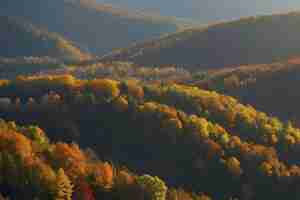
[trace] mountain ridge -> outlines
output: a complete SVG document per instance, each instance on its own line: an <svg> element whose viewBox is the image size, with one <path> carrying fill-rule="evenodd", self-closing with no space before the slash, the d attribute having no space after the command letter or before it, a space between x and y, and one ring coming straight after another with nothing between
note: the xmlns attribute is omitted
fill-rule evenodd
<svg viewBox="0 0 300 200"><path fill-rule="evenodd" d="M143 65L156 66L173 65L181 67L182 66L193 69L199 68L204 69L228 67L245 64L251 64L270 63L291 56L299 54L300 52L299 46L300 42L298 35L300 32L296 25L300 23L300 12L290 12L271 15L242 18L238 20L213 24L203 28L191 29L171 34L156 40L138 44L128 48L118 50L102 57L102 60L113 60L128 61ZM288 37L285 36L288 32Z"/></svg>
<svg viewBox="0 0 300 200"><path fill-rule="evenodd" d="M80 45L81 48L95 55L102 55L109 52L114 49L123 47L123 48L134 42L147 40L158 37L162 34L176 31L178 28L174 22L168 20L162 21L156 19L144 20L149 18L142 17L138 18L132 17L126 17L127 14L116 15L117 11L113 8L110 7L106 8L98 4L94 4L92 0L78 1L67 2L63 0L44 1L42 2L38 0L29 0L25 2L21 2L17 0L5 0L0 2L0 9L1 15L21 17L32 22L33 24L46 27L50 32L57 32L69 40L73 41Z"/></svg>
<svg viewBox="0 0 300 200"><path fill-rule="evenodd" d="M0 22L1 26L0 35L0 42L1 46L0 55L2 57L8 57L12 58L17 57L27 57L31 56L40 57L51 57L56 58L63 61L78 61L91 58L90 56L82 51L72 42L67 40L60 35L56 33L52 33L43 28L38 27L27 21L19 18L12 17L0 16Z"/></svg>

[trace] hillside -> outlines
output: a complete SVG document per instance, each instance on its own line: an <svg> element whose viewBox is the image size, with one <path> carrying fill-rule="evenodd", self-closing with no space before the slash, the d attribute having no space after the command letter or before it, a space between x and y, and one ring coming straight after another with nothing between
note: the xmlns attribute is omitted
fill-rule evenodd
<svg viewBox="0 0 300 200"><path fill-rule="evenodd" d="M32 56L26 57L21 57L12 58L4 57L0 57L0 78L3 79L15 79L16 76L23 75L27 75L39 73L40 71L60 69L62 68L66 68L68 66L66 60L63 60L56 58L46 56L40 57L34 57ZM81 57L75 57L76 60Z"/></svg>
<svg viewBox="0 0 300 200"><path fill-rule="evenodd" d="M197 85L203 88L214 90L236 97L243 103L254 105L261 110L272 114L286 120L290 119L295 121L299 126L300 118L300 111L298 108L298 103L300 100L300 94L297 89L300 82L300 69L299 60L291 59L287 62L269 64L259 65L242 66L235 68L220 70L210 73L206 80L196 82Z"/></svg>
<svg viewBox="0 0 300 200"><path fill-rule="evenodd" d="M30 73L33 75L71 75L77 78L89 80L103 78L109 78L122 81L129 80L133 80L140 81L145 83L154 82L171 82L182 83L189 82L193 80L192 82L196 82L193 73L187 70L180 68L169 67L161 68L153 68L138 66L131 63L123 62L114 62L104 63L98 62L91 64L84 64L80 63L73 65L75 67L60 67L56 68L42 69L37 72ZM1 58L0 60L0 67L1 65Z"/></svg>
<svg viewBox="0 0 300 200"><path fill-rule="evenodd" d="M15 120L19 125L34 124L38 125L49 133L49 137L55 141L78 142L80 146L93 148L100 158L124 165L134 170L139 174L149 174L161 177L168 186L182 187L189 191L207 194L214 199L229 199L233 197L241 199L270 199L279 200L283 198L292 199L299 198L298 184L300 171L299 158L300 130L288 123L284 123L277 119L257 110L250 106L245 106L232 97L188 86L175 84L144 84L132 81L121 82L109 79L79 80L69 75L20 77L13 81L1 81L0 92L1 96L0 117L9 120ZM199 199L196 197L176 196L170 199ZM169 197L156 198L152 196L152 200L165 200ZM95 179L100 181L104 179Z"/></svg>
<svg viewBox="0 0 300 200"><path fill-rule="evenodd" d="M68 74L78 78L91 80L97 78L110 78L121 81L128 80L138 81L144 83L178 83L200 87L201 88L219 92L228 95L233 96L243 103L252 105L261 110L271 115L280 117L284 121L290 120L300 126L300 111L298 108L298 104L300 97L297 87L300 83L300 76L299 67L300 59L297 57L291 57L288 61L269 64L261 64L247 65L217 70L201 71L191 71L184 68L168 67L158 68L160 67L148 67L138 66L134 64L125 62L97 63L86 65L79 65L75 67L53 68L53 67L48 70L41 70L37 73L30 74L49 75L64 75Z"/></svg>
<svg viewBox="0 0 300 200"><path fill-rule="evenodd" d="M81 48L97 55L102 55L109 52L113 49L126 47L135 42L147 40L158 37L163 34L177 31L177 26L173 20L156 18L149 16L144 16L139 13L132 13L129 11L121 9L116 9L107 5L96 4L94 0L82 0L78 1L64 0L53 0L49 1L31 0L24 1L14 0L5 0L0 2L0 13L4 16L18 16L31 21L35 24L48 28L52 32L56 32L62 35L66 38L79 44Z"/></svg>
<svg viewBox="0 0 300 200"><path fill-rule="evenodd" d="M12 121L8 122L0 120L0 137L1 141L0 148L0 200L4 199L3 195L15 199L21 200L36 199L51 200L55 199L76 200L92 200L101 199L108 200L119 199L130 200L134 199L139 200L152 199L163 200L161 199L175 200L183 196L186 198L196 198L199 200L211 200L208 196L201 194L198 195L186 192L181 189L175 189L166 185L166 183L156 176L134 174L124 167L114 166L112 163L98 160L92 150L81 150L77 144L69 144L61 142L51 143L43 130L36 126L31 125L25 126L20 126Z"/></svg>
<svg viewBox="0 0 300 200"><path fill-rule="evenodd" d="M41 57L45 56L52 57L62 60L68 61L77 60L77 61L82 60L89 58L89 55L82 53L80 49L73 45L73 43L64 39L63 37L55 33L51 33L44 29L39 28L30 23L19 19L7 17L0 17L0 43L1 47L0 52L0 57L23 57L30 56Z"/></svg>
<svg viewBox="0 0 300 200"><path fill-rule="evenodd" d="M152 66L170 65L174 65L191 69L207 69L229 67L245 64L250 64L271 63L275 61L300 54L300 37L299 39L300 30L299 26L300 22L300 12L293 12L293 13L256 17L245 18L235 21L220 23L200 29L192 29L177 33L149 42L134 45L130 48L116 51L103 57L103 60L114 60L131 61L137 64Z"/></svg>
<svg viewBox="0 0 300 200"><path fill-rule="evenodd" d="M297 87L300 83L299 65L300 61L299 57L291 57L288 61L269 64L259 64L239 66L225 69L204 71L202 70L191 71L184 68L168 67L158 68L160 67L148 67L138 66L132 63L121 62L103 63L96 63L88 66L82 65L71 68L62 68L46 70L42 70L37 74L50 75L61 75L68 74L81 79L110 78L122 81L127 80L133 80L145 83L178 83L200 87L201 88L219 92L228 95L233 96L243 103L255 106L256 108L272 115L280 117L283 121L291 120L299 126L300 118L300 111L297 107L300 97ZM286 105L282 106L283 102Z"/></svg>

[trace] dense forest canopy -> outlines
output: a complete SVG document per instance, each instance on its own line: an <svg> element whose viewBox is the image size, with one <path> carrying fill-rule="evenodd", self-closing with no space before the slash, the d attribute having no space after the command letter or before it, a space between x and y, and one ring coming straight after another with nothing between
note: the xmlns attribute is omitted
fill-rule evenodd
<svg viewBox="0 0 300 200"><path fill-rule="evenodd" d="M183 196L186 198L196 198L199 200L209 200L210 198L203 194L193 194L186 192L182 189L176 189L169 187L159 178L155 176L146 175L136 175L124 167L115 166L110 162L101 161L96 158L91 150L81 150L77 144L70 144L59 142L55 143L51 143L42 129L36 126L20 126L12 122L6 122L2 120L0 122L0 170L0 192L12 199L40 199L47 200L60 199L69 200L73 199L80 200L111 199L139 199L137 200L152 199L161 200L163 199L174 200ZM0 194L0 200L5 198Z"/></svg>
<svg viewBox="0 0 300 200"><path fill-rule="evenodd" d="M210 73L210 77L205 80L195 81L194 84L211 90L215 90L229 95L234 96L242 101L242 102L253 105L258 108L274 115L279 116L283 119L287 120L289 119L294 121L298 126L300 121L300 111L298 108L298 104L300 99L300 95L297 91L298 86L300 83L300 71L299 58L292 58L288 61L279 63L243 66L228 69L220 70Z"/></svg>
<svg viewBox="0 0 300 200"><path fill-rule="evenodd" d="M195 87L173 84L142 84L132 81L121 82L109 79L79 80L69 75L59 76L19 77L14 81L2 81L0 91L2 98L0 117L9 120L13 119L20 124L36 124L51 133L49 137L56 141L75 141L85 147L92 147L104 160L111 160L130 167L142 174L154 174L164 179L170 186L181 187L199 193L203 192L217 199L221 199L233 197L244 198L248 195L256 199L261 199L272 196L273 199L281 199L285 197L293 197L298 195L297 188L300 171L298 158L300 139L300 130L296 128L290 123L285 123L251 107L240 104L236 99L213 92L202 90ZM207 182L216 179L220 181Z"/></svg>
<svg viewBox="0 0 300 200"><path fill-rule="evenodd" d="M299 96L297 89L300 79L299 64L300 62L298 57L292 57L286 61L269 64L246 65L223 69L206 71L202 70L189 70L185 68L171 67L156 68L139 66L132 63L123 62L101 63L97 63L86 65L80 65L76 67L67 67L55 69L51 68L48 70L42 70L34 74L45 75L59 75L68 74L81 79L110 78L122 81L127 80L136 80L145 83L178 83L195 86L213 91L217 91L221 93L236 97L241 103L253 105L256 108L265 112L271 115L276 116L285 121L290 120L299 127L300 117L300 112L298 108Z"/></svg>

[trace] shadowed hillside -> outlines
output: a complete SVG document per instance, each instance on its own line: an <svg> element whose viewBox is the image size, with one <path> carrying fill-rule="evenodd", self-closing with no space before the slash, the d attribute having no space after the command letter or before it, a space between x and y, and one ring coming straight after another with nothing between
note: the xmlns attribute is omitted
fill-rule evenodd
<svg viewBox="0 0 300 200"><path fill-rule="evenodd" d="M299 60L291 59L288 62L259 65L241 66L240 67L227 69L214 72L210 74L208 79L197 83L201 87L218 91L235 97L239 99L244 103L254 105L258 108L266 112L271 113L286 120L289 119L294 120L299 126L300 118L300 108L299 110L300 92L297 90L300 83L300 69Z"/></svg>
<svg viewBox="0 0 300 200"><path fill-rule="evenodd" d="M244 18L237 21L228 22L212 25L202 29L194 29L176 33L162 38L141 44L135 45L130 48L117 51L104 57L103 60L119 60L132 61L137 64L148 65L173 65L182 66L193 69L198 68L205 69L218 68L246 64L270 63L275 60L282 59L288 56L300 54L300 13L294 12L295 13L281 14L268 16Z"/></svg>
<svg viewBox="0 0 300 200"><path fill-rule="evenodd" d="M82 53L80 49L74 46L72 42L66 40L58 34L54 33L51 33L46 30L37 27L29 23L22 20L8 17L0 17L0 27L1 25L0 34L0 57L11 57L36 56L36 57L45 56L54 57L61 60L71 61L72 60L84 60L90 57L86 54Z"/></svg>
<svg viewBox="0 0 300 200"><path fill-rule="evenodd" d="M169 19L165 20L148 17L133 13L132 15L128 10L116 9L110 6L97 4L92 0L70 1L72 0L53 0L49 1L31 0L22 1L16 0L4 0L0 2L0 14L6 16L16 16L23 17L31 21L35 24L41 25L48 28L51 32L57 32L61 34L65 37L81 45L82 48L98 55L102 55L110 51L115 48L126 47L133 42L142 41L158 37L162 34L166 33L175 32L177 29L177 25Z"/></svg>
<svg viewBox="0 0 300 200"><path fill-rule="evenodd" d="M144 175L136 175L124 167L115 166L110 162L106 162L98 160L97 156L91 149L83 150L75 143L69 144L61 142L51 143L43 130L34 125L20 126L11 121L7 122L0 120L0 164L1 168L0 175L0 200L6 200L10 199L15 200L42 199L45 200L97 200L95 199L110 200L120 199L129 200L152 200L176 200L182 196L186 198L197 198L197 200L212 200L204 194L195 195L197 194L188 193L181 189L168 188L165 182L156 176ZM7 199L3 195L11 197Z"/></svg>

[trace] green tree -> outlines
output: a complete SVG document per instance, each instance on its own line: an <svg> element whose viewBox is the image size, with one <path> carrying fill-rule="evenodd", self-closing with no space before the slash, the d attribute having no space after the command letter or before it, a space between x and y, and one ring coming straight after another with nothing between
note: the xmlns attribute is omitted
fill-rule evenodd
<svg viewBox="0 0 300 200"><path fill-rule="evenodd" d="M163 181L157 177L153 177L149 175L145 175L137 177L137 183L147 192L148 192L151 198L151 200L165 200L166 198L167 191L167 187Z"/></svg>

